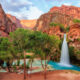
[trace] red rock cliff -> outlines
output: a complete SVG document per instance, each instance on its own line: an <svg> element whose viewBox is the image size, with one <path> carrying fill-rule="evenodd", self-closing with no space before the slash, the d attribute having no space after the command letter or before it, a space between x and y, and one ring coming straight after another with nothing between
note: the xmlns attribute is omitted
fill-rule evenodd
<svg viewBox="0 0 80 80"><path fill-rule="evenodd" d="M71 6L67 6L63 5L60 7L55 7L51 8L49 12L42 15L40 17L37 21L37 23L34 29L35 30L44 32L50 35L56 35L63 38L64 32L59 29L61 28L58 24L55 28L55 26L50 26L50 23L54 23L63 24L64 25L64 29L65 28L69 27L71 29L67 32L68 38L68 39L72 40L72 43L75 43L75 47L77 43L78 46L80 50L80 41L79 43L78 38L80 38L80 23L74 23L73 20L75 19L79 19L80 21L80 8L79 7Z"/></svg>
<svg viewBox="0 0 80 80"><path fill-rule="evenodd" d="M0 36L7 36L9 33L10 32L14 31L17 27L16 28L16 24L11 21L6 15L3 9L2 8L1 3L0 5Z"/></svg>
<svg viewBox="0 0 80 80"><path fill-rule="evenodd" d="M16 18L16 17L9 14L6 14L9 19L14 23L15 23L17 28L22 28L22 24L21 24L19 19Z"/></svg>
<svg viewBox="0 0 80 80"><path fill-rule="evenodd" d="M80 7L70 6L63 5L60 7L54 7L50 9L49 13L52 13L56 11L62 13L62 14L66 14L78 19L80 19Z"/></svg>

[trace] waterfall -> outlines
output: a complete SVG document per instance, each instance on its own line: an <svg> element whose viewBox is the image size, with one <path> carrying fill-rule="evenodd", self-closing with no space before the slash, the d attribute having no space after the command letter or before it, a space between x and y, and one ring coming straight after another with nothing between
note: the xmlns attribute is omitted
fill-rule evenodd
<svg viewBox="0 0 80 80"><path fill-rule="evenodd" d="M69 53L68 47L66 39L66 34L64 34L64 40L63 41L61 53L60 64L66 66L70 66Z"/></svg>

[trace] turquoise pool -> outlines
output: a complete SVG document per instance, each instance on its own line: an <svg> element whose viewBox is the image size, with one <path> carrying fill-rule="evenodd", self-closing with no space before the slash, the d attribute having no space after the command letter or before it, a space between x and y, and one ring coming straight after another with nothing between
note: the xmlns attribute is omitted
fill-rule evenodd
<svg viewBox="0 0 80 80"><path fill-rule="evenodd" d="M70 67L63 66L56 62L50 61L48 63L49 67L50 66L54 69L52 70L56 69L54 70L73 70L80 71L80 67L74 65L70 65L72 66ZM41 61L39 60L34 60L33 65L33 67L43 67L41 65ZM20 60L20 64L23 64L24 63L23 60ZM16 61L12 63L14 64L13 65L18 62ZM28 62L28 60L26 60L26 65ZM6 63L4 63L5 68L6 67ZM42 63L44 64L44 59Z"/></svg>
<svg viewBox="0 0 80 80"><path fill-rule="evenodd" d="M80 67L72 65L70 66L72 67L67 67L63 66L58 63L51 61L50 60L48 64L52 66L55 70L73 70L80 71Z"/></svg>

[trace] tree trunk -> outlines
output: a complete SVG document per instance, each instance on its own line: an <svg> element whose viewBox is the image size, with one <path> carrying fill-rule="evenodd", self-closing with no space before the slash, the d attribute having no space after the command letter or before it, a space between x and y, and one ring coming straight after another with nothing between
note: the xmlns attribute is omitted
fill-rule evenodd
<svg viewBox="0 0 80 80"><path fill-rule="evenodd" d="M7 64L7 68L9 72L11 72L10 67L10 62L8 60Z"/></svg>
<svg viewBox="0 0 80 80"><path fill-rule="evenodd" d="M46 66L47 68L46 64L46 60L45 58L45 63L44 74L44 79L46 80L47 76L46 75Z"/></svg>
<svg viewBox="0 0 80 80"><path fill-rule="evenodd" d="M31 62L31 73L32 71L32 60ZM30 78L31 76L32 72L31 74L30 72Z"/></svg>
<svg viewBox="0 0 80 80"><path fill-rule="evenodd" d="M44 68L44 64L43 66L42 61L41 59L41 63L43 70Z"/></svg>
<svg viewBox="0 0 80 80"><path fill-rule="evenodd" d="M10 73L11 71L9 65L7 68Z"/></svg>
<svg viewBox="0 0 80 80"><path fill-rule="evenodd" d="M26 80L26 63L25 54L25 50L24 52L24 80Z"/></svg>

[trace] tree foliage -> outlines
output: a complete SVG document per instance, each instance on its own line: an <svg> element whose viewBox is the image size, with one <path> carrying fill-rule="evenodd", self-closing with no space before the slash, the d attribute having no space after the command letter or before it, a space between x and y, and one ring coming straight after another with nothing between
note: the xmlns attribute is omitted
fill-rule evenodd
<svg viewBox="0 0 80 80"><path fill-rule="evenodd" d="M13 54L11 54L11 42L7 39L9 38L0 38L0 59L6 61L10 61L8 60L13 59Z"/></svg>

